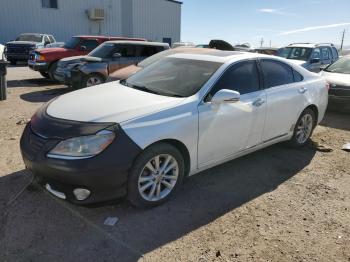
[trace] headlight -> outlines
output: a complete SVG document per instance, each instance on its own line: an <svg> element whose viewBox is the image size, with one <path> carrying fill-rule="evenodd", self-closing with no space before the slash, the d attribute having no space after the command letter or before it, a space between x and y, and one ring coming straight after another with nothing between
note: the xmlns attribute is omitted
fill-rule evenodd
<svg viewBox="0 0 350 262"><path fill-rule="evenodd" d="M35 60L38 61L45 61L45 57L42 55L38 53L35 53Z"/></svg>
<svg viewBox="0 0 350 262"><path fill-rule="evenodd" d="M110 145L113 141L115 137L115 132L104 130L99 132L94 135L84 136L72 138L65 140L56 145L55 148L50 151L46 156L52 158L69 159L83 159L92 157L100 153Z"/></svg>
<svg viewBox="0 0 350 262"><path fill-rule="evenodd" d="M72 70L70 69L75 69L83 65L83 63L71 63L73 64L69 64L65 67L67 67L67 69Z"/></svg>

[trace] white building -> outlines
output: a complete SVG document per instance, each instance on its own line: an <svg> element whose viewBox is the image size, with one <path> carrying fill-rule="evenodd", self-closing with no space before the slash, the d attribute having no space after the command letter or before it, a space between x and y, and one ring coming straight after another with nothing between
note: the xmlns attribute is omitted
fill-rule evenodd
<svg viewBox="0 0 350 262"><path fill-rule="evenodd" d="M181 25L181 2L173 0L1 0L0 11L0 43L5 43L16 38L16 36L22 33L44 33L53 34L57 41L65 41L74 35L105 35L116 36L139 37L154 41L175 42L180 41Z"/></svg>

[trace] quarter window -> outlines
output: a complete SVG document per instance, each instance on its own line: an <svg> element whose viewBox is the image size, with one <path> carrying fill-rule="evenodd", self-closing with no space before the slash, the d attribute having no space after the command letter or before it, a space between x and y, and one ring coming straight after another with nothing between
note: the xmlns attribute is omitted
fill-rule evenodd
<svg viewBox="0 0 350 262"><path fill-rule="evenodd" d="M80 46L85 46L87 49L87 51L91 51L97 47L98 46L98 42L97 40L89 39L84 39L86 40L82 40L80 44Z"/></svg>
<svg viewBox="0 0 350 262"><path fill-rule="evenodd" d="M268 60L261 60L260 63L262 70L264 81L265 88L269 88L277 86L289 84L294 82L293 72L291 67L283 63L278 61Z"/></svg>
<svg viewBox="0 0 350 262"><path fill-rule="evenodd" d="M260 89L259 80L259 75L255 59L254 61L245 61L238 64L233 65L228 69L226 71L218 81L210 93L211 97L218 91L222 89L227 89L239 92L241 94L245 94L257 91Z"/></svg>
<svg viewBox="0 0 350 262"><path fill-rule="evenodd" d="M303 81L304 78L303 77L300 73L293 69L294 82L299 82Z"/></svg>
<svg viewBox="0 0 350 262"><path fill-rule="evenodd" d="M42 0L42 7L45 8L49 8L58 9L58 5L57 1L59 0Z"/></svg>

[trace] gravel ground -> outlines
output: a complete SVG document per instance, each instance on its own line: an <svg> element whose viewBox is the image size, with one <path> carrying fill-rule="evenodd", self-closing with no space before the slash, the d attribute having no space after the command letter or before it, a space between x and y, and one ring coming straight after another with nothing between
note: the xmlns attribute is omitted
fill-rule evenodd
<svg viewBox="0 0 350 262"><path fill-rule="evenodd" d="M350 153L340 150L343 144L350 141L350 115L328 112L323 122L316 129L309 146L302 149L290 149L282 145L276 145L211 169L187 179L183 187L171 201L159 207L149 210L137 210L122 201L102 206L78 207L57 199L31 182L33 176L25 171L19 151L19 139L26 122L40 105L53 97L71 90L46 80L23 66L8 68L8 100L0 102L0 221L0 261L7 261L350 261ZM119 217L115 226L104 226L106 217Z"/></svg>

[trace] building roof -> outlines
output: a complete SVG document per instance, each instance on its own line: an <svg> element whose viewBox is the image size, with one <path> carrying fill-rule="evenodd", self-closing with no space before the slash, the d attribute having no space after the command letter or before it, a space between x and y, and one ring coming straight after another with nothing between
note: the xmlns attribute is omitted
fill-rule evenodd
<svg viewBox="0 0 350 262"><path fill-rule="evenodd" d="M175 3L179 4L183 4L183 2L175 0L164 0L166 1Z"/></svg>

